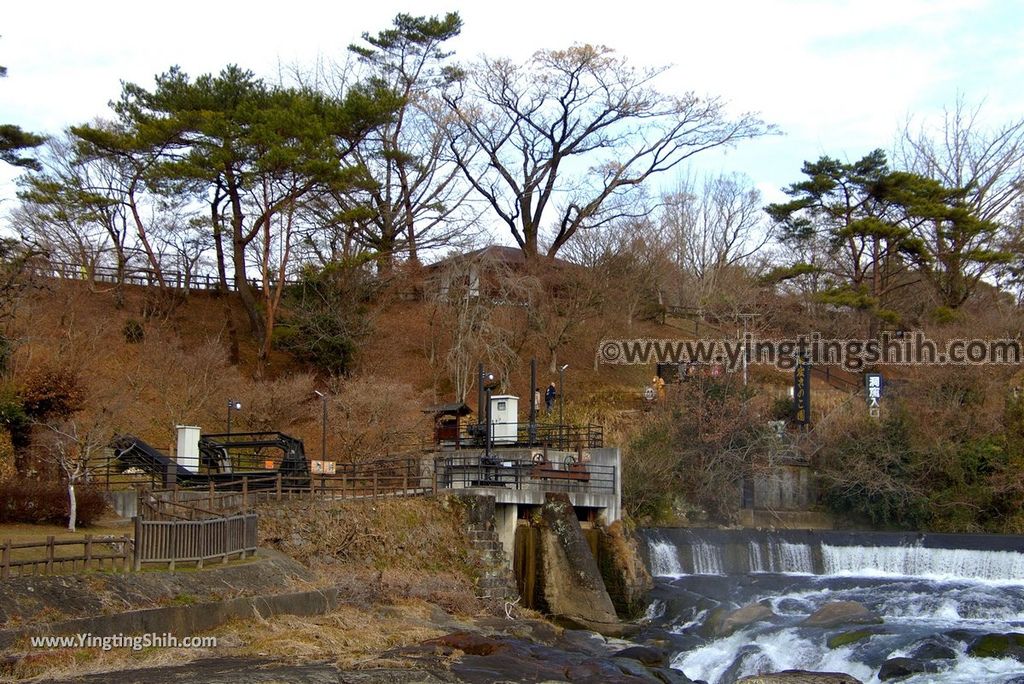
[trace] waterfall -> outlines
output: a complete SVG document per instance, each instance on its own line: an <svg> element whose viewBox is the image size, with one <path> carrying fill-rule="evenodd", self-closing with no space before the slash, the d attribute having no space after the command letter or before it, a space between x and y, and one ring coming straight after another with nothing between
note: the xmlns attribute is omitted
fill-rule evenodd
<svg viewBox="0 0 1024 684"><path fill-rule="evenodd" d="M811 549L810 545L785 542L769 543L770 554L773 560L778 559L771 572L794 574L814 574L814 568Z"/></svg>
<svg viewBox="0 0 1024 684"><path fill-rule="evenodd" d="M770 568L766 568L763 557L760 543L751 540L748 544L749 568L751 573L755 573L774 572Z"/></svg>
<svg viewBox="0 0 1024 684"><path fill-rule="evenodd" d="M929 579L956 579L1024 583L1024 537L973 535L947 535L879 532L712 530L680 528L646 532L649 561L654 575L679 577L685 575L725 575L755 573L838 576L895 576Z"/></svg>
<svg viewBox="0 0 1024 684"><path fill-rule="evenodd" d="M652 540L649 545L649 550L651 569L651 574L655 576L673 576L678 577L684 574L680 563L676 546L673 543L665 541L654 541Z"/></svg>
<svg viewBox="0 0 1024 684"><path fill-rule="evenodd" d="M691 546L693 562L694 574L703 575L721 575L725 574L723 567L721 550L719 545L705 542L697 542Z"/></svg>
<svg viewBox="0 0 1024 684"><path fill-rule="evenodd" d="M1024 554L1010 551L994 551L962 549L928 548L917 546L868 547L864 546L837 546L822 544L822 557L825 575L892 575L947 579L964 578L991 580L1024 580Z"/></svg>

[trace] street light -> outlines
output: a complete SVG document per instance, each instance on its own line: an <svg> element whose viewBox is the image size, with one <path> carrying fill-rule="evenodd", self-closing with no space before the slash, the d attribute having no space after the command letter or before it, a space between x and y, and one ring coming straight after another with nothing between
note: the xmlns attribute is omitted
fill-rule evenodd
<svg viewBox="0 0 1024 684"><path fill-rule="evenodd" d="M321 398L322 406L322 438L321 461L326 461L326 449L327 429L328 407L327 402L328 400L327 395L317 390L314 390L315 394Z"/></svg>
<svg viewBox="0 0 1024 684"><path fill-rule="evenodd" d="M240 401L234 400L228 400L227 407L227 434L230 435L231 433L231 420L232 410L236 411L241 410L242 406Z"/></svg>
<svg viewBox="0 0 1024 684"><path fill-rule="evenodd" d="M560 447L564 448L564 443L562 438L564 426L564 371L569 368L569 363L559 367L559 386L558 390L559 404L559 425Z"/></svg>
<svg viewBox="0 0 1024 684"><path fill-rule="evenodd" d="M493 373L488 372L481 375L482 386L486 394L486 406L485 417L486 421L485 444L485 450L484 463L491 464L492 419L491 404L492 404L491 397L493 389L497 386L497 380Z"/></svg>

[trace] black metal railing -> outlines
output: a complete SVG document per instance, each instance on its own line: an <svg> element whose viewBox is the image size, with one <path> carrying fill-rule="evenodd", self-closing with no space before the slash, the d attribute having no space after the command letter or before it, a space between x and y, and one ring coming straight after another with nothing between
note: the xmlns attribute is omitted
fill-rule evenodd
<svg viewBox="0 0 1024 684"><path fill-rule="evenodd" d="M521 422L513 423L500 423L496 422L491 424L490 439L492 447L547 447L568 450L603 448L603 427L599 425L577 425ZM487 435L486 423L469 423L460 430L459 439L443 446L457 446L473 448L484 448Z"/></svg>
<svg viewBox="0 0 1024 684"><path fill-rule="evenodd" d="M438 459L435 468L438 489L492 488L497 487L518 490L532 489L550 491L614 494L616 486L616 466L577 462L575 454L568 454L560 461L535 462L529 459L494 456L491 460L478 456L453 456Z"/></svg>

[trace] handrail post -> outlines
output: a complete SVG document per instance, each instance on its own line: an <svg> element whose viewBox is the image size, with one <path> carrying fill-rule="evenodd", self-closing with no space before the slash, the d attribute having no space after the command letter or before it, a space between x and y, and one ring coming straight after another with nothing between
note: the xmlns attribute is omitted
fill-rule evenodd
<svg viewBox="0 0 1024 684"><path fill-rule="evenodd" d="M242 482L242 511L244 512L248 510L248 476L244 475Z"/></svg>
<svg viewBox="0 0 1024 684"><path fill-rule="evenodd" d="M276 497L277 501L281 501L282 489L282 475L279 471L276 476Z"/></svg>
<svg viewBox="0 0 1024 684"><path fill-rule="evenodd" d="M52 573L54 560L54 544L55 538L52 534L47 537L47 548L46 567L47 573Z"/></svg>
<svg viewBox="0 0 1024 684"><path fill-rule="evenodd" d="M141 568L141 551L143 543L142 522L142 517L137 515L133 517L134 529L133 558L133 570L138 572Z"/></svg>
<svg viewBox="0 0 1024 684"><path fill-rule="evenodd" d="M9 538L3 544L2 552L0 552L0 579L7 580L10 575L10 549L12 542Z"/></svg>

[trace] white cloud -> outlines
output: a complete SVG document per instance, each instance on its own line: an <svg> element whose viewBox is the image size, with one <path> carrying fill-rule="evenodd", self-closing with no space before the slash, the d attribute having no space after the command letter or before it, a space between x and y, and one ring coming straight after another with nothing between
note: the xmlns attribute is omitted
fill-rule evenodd
<svg viewBox="0 0 1024 684"><path fill-rule="evenodd" d="M996 116L1019 116L1023 110L1019 86L1024 60L1018 48L1024 35L1021 22L1008 21L1014 4L990 0L764 0L759 2L671 3L637 0L632 3L523 1L514 4L429 2L323 3L301 0L285 3L224 3L183 0L170 4L115 2L61 3L46 1L6 6L0 46L0 63L10 67L10 77L0 82L0 118L31 129L52 132L107 112L106 103L119 95L121 79L150 84L154 75L177 63L193 75L236 63L270 77L279 61L310 63L318 54L337 58L361 32L383 29L398 11L429 14L459 9L466 23L463 35L452 44L461 60L483 53L524 58L536 49L580 42L603 43L615 48L638 64L675 64L662 80L663 88L721 95L737 110L758 110L785 130L787 137L744 146L723 156L708 156L707 165L745 171L759 183L778 188L797 177L801 161L824 154L854 157L876 147L888 147L899 125L911 114L931 115L961 92L974 101L986 96Z"/></svg>

